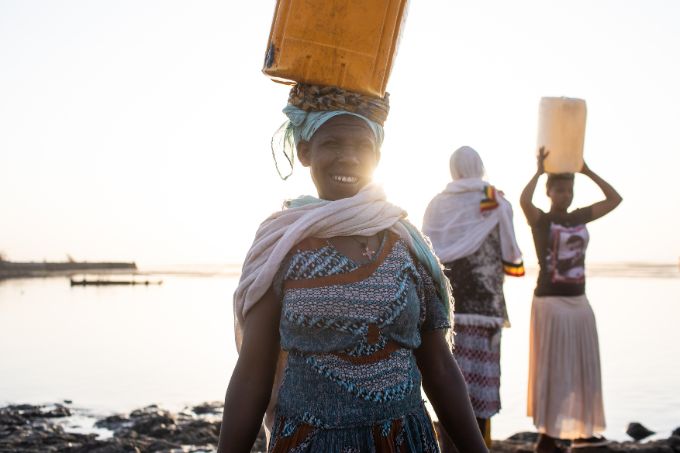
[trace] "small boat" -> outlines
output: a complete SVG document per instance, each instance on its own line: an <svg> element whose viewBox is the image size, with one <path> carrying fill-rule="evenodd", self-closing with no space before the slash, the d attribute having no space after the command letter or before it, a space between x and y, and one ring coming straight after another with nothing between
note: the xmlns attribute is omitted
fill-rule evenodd
<svg viewBox="0 0 680 453"><path fill-rule="evenodd" d="M71 286L101 286L124 285L142 285L146 286L153 285L160 285L164 282L161 280L139 280L135 279L127 280L105 279L91 279L91 280L84 278L79 279L71 278L70 283Z"/></svg>

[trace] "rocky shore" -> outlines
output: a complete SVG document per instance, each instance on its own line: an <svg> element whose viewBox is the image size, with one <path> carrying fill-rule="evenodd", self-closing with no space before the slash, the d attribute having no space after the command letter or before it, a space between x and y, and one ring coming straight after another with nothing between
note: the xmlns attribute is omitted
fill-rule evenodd
<svg viewBox="0 0 680 453"><path fill-rule="evenodd" d="M83 417L83 413L66 403L41 406L24 404L0 407L0 453L19 452L34 453L86 453L161 452L168 453L215 452L218 439L222 407L221 403L206 403L174 413L155 406L150 406L124 414L118 414L96 419L89 430L72 422L74 418ZM580 453L634 452L639 453L680 453L680 429L676 429L667 439L644 442L613 442L606 447L578 449ZM519 433L506 440L494 441L491 451L501 453L531 453L536 433ZM264 436L262 430L251 453L266 452Z"/></svg>

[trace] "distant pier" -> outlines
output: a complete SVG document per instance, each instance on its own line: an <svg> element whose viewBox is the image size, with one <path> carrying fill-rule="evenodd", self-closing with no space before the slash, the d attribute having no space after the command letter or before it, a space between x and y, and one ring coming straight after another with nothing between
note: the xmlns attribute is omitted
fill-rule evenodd
<svg viewBox="0 0 680 453"><path fill-rule="evenodd" d="M135 262L22 262L0 261L0 278L15 278L38 277L63 276L69 276L75 274L90 272L137 272L137 267Z"/></svg>

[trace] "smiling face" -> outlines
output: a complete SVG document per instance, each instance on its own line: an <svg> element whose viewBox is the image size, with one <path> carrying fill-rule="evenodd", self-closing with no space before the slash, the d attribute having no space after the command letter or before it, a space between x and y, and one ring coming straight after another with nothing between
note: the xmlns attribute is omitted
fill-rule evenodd
<svg viewBox="0 0 680 453"><path fill-rule="evenodd" d="M362 188L372 180L373 173L379 161L380 155L379 147L374 134L363 119L350 115L340 115L332 118L322 125L308 142L302 141L297 145L298 157L303 166L310 167L312 179L317 189L319 197L326 200L336 200L353 196Z"/></svg>
<svg viewBox="0 0 680 453"><path fill-rule="evenodd" d="M573 198L574 181L567 179L556 179L551 184L547 191L547 194L551 201L551 210L555 211L564 212L568 209L572 202Z"/></svg>

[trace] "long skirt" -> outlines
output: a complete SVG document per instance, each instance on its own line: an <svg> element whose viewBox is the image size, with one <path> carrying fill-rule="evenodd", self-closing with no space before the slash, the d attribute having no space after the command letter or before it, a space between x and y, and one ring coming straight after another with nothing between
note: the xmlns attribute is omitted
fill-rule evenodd
<svg viewBox="0 0 680 453"><path fill-rule="evenodd" d="M532 417L538 432L557 438L567 439L588 438L605 429L598 336L594 315L586 295L566 297L549 296L545 297L534 296L531 314L529 371L527 415Z"/></svg>
<svg viewBox="0 0 680 453"><path fill-rule="evenodd" d="M476 417L482 419L487 419L499 412L501 408L500 393L500 347L501 327L493 327L475 326L460 324L454 324L455 340L454 355L466 382L471 403Z"/></svg>

